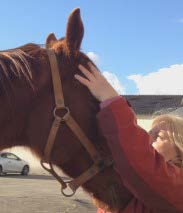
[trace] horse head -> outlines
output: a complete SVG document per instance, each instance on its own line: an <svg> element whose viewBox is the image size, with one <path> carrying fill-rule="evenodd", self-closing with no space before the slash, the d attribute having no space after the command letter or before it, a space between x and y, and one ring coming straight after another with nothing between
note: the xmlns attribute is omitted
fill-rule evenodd
<svg viewBox="0 0 183 213"><path fill-rule="evenodd" d="M111 153L103 136L98 129L96 115L99 111L99 103L91 94L86 87L80 84L73 76L78 73L81 75L78 65L81 64L87 67L90 60L80 49L84 33L84 29L79 9L75 9L69 16L65 38L57 39L53 32L46 38L46 50L35 44L28 44L18 48L21 53L23 59L11 56L21 63L20 72L19 77L14 76L11 80L13 106L9 104L5 95L1 96L1 100L4 104L1 110L8 111L13 108L12 116L5 116L2 111L0 115L3 119L4 123L0 122L0 126L4 125L4 136L1 136L1 149L17 145L21 145L29 147L40 159L45 159L44 153L47 142L54 119L53 113L55 106L54 91L51 72L51 66L47 51L50 49L54 52L57 62L65 105L69 110L70 114L74 119L97 151L101 159L105 159L111 157ZM55 137L51 151L49 160L55 165L72 178L76 178L89 169L93 164L93 160L86 149L65 122L62 122ZM99 171L88 180L81 185L94 199L96 204L107 210L115 210L123 208L131 198L131 195L123 185L119 176L110 163ZM2 141L8 133L11 137L7 139L6 143ZM10 61L5 63L8 68L13 62ZM7 121L11 125L5 125Z"/></svg>

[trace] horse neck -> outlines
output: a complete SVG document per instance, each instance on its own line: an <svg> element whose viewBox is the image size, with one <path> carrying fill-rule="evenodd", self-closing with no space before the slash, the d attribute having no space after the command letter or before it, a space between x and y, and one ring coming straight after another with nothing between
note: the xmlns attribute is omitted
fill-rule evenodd
<svg viewBox="0 0 183 213"><path fill-rule="evenodd" d="M35 54L40 55L38 48L32 45L25 45L19 50L30 56L27 61L29 62L23 66L29 66L30 68L31 82L28 82L29 79L26 79L28 73L23 71L19 74L15 66L15 71L11 69L9 65L12 61L8 61L9 64L7 64L7 58L4 59L5 56L0 54L0 63L5 65L6 70L2 70L4 66L0 66L0 74L3 75L3 81L0 81L0 87L4 85L1 84L9 85L3 90L5 90L3 94L0 94L0 103L1 107L0 114L0 150L14 146L19 145L30 146L29 138L27 136L27 129L29 126L29 122L32 110L37 100L37 97L40 91L48 79L48 76L42 75L43 67L45 68L43 57L41 61L38 56L37 59ZM9 77L4 77L6 71L8 76ZM43 71L47 74L46 70ZM35 60L31 58L35 58Z"/></svg>
<svg viewBox="0 0 183 213"><path fill-rule="evenodd" d="M3 98L0 100L2 104L1 103L0 122L0 133L1 131L0 138L0 149L9 148L16 145L23 145L27 142L24 139L23 133L26 126L26 118L29 112L30 108L28 107L30 102L31 102L31 97L26 92L26 88L25 91L22 87L22 93L17 96L21 97L19 95L23 95L22 96L19 101L19 98L14 96L14 98L10 95L3 100ZM16 88L14 91L16 95L17 93ZM26 96L27 98L24 97Z"/></svg>

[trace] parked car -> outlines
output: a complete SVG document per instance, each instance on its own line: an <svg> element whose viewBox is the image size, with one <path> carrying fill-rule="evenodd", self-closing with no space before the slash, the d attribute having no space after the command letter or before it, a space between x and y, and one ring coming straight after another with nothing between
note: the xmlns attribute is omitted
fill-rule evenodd
<svg viewBox="0 0 183 213"><path fill-rule="evenodd" d="M12 153L6 152L0 152L0 175L8 173L21 173L23 175L28 175L29 171L29 164L25 161L19 158L19 157Z"/></svg>

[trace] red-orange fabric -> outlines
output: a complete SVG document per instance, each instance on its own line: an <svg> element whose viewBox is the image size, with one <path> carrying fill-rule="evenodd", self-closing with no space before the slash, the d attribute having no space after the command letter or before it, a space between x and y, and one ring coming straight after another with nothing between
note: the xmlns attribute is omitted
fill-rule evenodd
<svg viewBox="0 0 183 213"><path fill-rule="evenodd" d="M122 97L118 96L115 96L115 97L107 99L106 100L101 102L100 105L100 109L101 109L107 106L114 101L119 99Z"/></svg>
<svg viewBox="0 0 183 213"><path fill-rule="evenodd" d="M99 127L106 139L111 150L115 163L116 170L118 171L124 184L134 195L136 199L132 200L126 208L119 213L144 213L148 212L159 213L176 213L183 212L183 169L166 163L163 157L157 153L149 143L149 136L147 132L137 125L137 121L134 112L125 99L121 97L121 98L114 101L99 112L97 116ZM105 213L105 211L99 209L97 213Z"/></svg>

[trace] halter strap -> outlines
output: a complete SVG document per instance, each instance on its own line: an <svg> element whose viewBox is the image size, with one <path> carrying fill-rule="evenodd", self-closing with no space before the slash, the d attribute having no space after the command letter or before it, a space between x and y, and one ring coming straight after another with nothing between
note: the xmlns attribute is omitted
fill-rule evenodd
<svg viewBox="0 0 183 213"><path fill-rule="evenodd" d="M49 159L51 152L57 133L62 121L63 123L63 120L74 133L85 148L89 153L95 163L96 162L101 161L101 158L98 152L95 148L92 143L84 133L80 127L71 115L68 107L65 107L62 86L60 78L59 70L56 56L53 49L49 49L47 50L50 62L52 74L52 78L54 91L56 108L54 110L54 117L55 117L48 139L45 149L45 157ZM67 113L62 117L56 115L56 110L60 110L62 109L66 109Z"/></svg>
<svg viewBox="0 0 183 213"><path fill-rule="evenodd" d="M53 49L47 49L47 53L49 58L51 69L52 74L53 90L54 88L55 103L57 108L64 107L65 107L62 86L60 78L59 69L56 56Z"/></svg>
<svg viewBox="0 0 183 213"><path fill-rule="evenodd" d="M71 115L69 108L65 106L63 93L61 81L57 59L55 53L53 49L47 49L48 56L49 58L52 76L53 85L55 101L56 106L53 112L54 116L54 119L48 138L44 151L44 159L41 160L42 167L52 174L62 185L61 192L66 196L72 196L76 192L77 188L85 183L94 176L101 171L107 166L112 165L112 160L108 159L103 160L94 146ZM78 177L68 182L64 182L60 176L55 171L51 162L51 154L53 147L57 134L57 133L62 123L63 122L67 123L66 124L72 131L76 136L80 142L85 148L90 155L94 163L92 167L90 167L87 171L83 173ZM69 195L65 194L64 189L68 187L68 186L72 189L73 193ZM61 116L57 115L57 111L64 110L66 111L65 115L61 117ZM49 168L45 165L48 164Z"/></svg>

